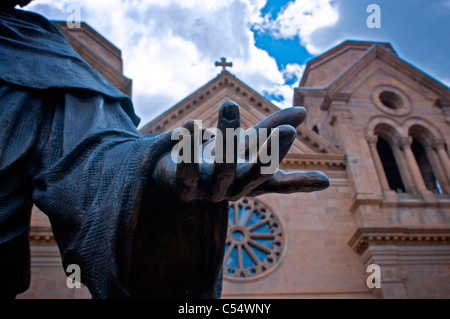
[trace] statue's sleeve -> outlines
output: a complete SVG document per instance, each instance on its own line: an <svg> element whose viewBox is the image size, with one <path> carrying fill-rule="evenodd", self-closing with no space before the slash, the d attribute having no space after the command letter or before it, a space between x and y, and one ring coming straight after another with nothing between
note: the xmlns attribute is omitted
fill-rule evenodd
<svg viewBox="0 0 450 319"><path fill-rule="evenodd" d="M130 99L114 87L78 55L54 25L40 15L20 10L0 11L0 256L0 296L12 297L28 288L30 281L29 226L31 207L34 202L49 217L65 268L72 263L80 266L82 282L87 285L94 298L159 297L220 297L221 273L227 225L227 203L210 204L205 202L182 203L174 196L151 184L150 176L159 156L168 151L166 142L170 133L142 135L135 129L140 120L135 113Z"/></svg>
<svg viewBox="0 0 450 319"><path fill-rule="evenodd" d="M49 217L65 268L70 264L80 265L82 280L95 298L128 297L128 278L132 249L132 242L138 214L143 210L142 203L152 188L147 183L158 156L168 151L165 147L168 133L143 136L138 131L117 100L107 98L100 94L88 91L46 90L33 90L0 82L0 115L2 127L0 133L0 272L7 280L2 282L4 294L8 293L8 284L12 295L27 289L29 282L29 246L28 242L30 209L33 202Z"/></svg>
<svg viewBox="0 0 450 319"><path fill-rule="evenodd" d="M219 298L221 293L222 267L228 218L228 202L212 203L200 201L185 203L152 182L151 175L159 157L171 150L170 132L143 136L138 131L118 100L108 98L99 93L85 90L65 90L59 89L37 90L8 84L0 81L0 117L2 124L0 135L0 273L3 279L0 291L0 296L12 296L26 290L30 282L29 237L29 221L32 202L48 215L61 255L64 268L74 263L80 267L82 282L87 285L94 298L154 297L159 298Z"/></svg>

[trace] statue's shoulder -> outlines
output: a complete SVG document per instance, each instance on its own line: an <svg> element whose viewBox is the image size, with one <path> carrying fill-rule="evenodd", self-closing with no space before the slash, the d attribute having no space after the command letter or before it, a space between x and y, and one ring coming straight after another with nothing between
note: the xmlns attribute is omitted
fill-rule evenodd
<svg viewBox="0 0 450 319"><path fill-rule="evenodd" d="M48 32L62 36L62 35L57 27L45 17L39 14L34 12L17 9L1 9L0 12L1 21L4 22L1 24L6 24L17 26L24 28L28 28L39 29L44 32Z"/></svg>

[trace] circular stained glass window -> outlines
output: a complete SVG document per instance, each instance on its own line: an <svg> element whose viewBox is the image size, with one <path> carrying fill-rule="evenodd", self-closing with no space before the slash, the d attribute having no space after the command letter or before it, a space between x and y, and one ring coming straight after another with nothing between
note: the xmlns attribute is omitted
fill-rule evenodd
<svg viewBox="0 0 450 319"><path fill-rule="evenodd" d="M277 216L267 207L258 200L245 197L236 202L230 203L229 214L228 231L226 243L224 265L224 277L233 280L244 280L256 278L267 274L276 267L280 259L285 246L285 237L281 223Z"/></svg>

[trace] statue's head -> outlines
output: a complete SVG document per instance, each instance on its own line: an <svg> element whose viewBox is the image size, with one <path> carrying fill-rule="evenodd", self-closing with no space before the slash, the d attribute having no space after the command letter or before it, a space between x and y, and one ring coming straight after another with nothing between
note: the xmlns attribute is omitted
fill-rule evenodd
<svg viewBox="0 0 450 319"><path fill-rule="evenodd" d="M18 5L19 5L22 7L23 7L30 3L33 0L2 0L0 6L0 7L7 8L13 8Z"/></svg>

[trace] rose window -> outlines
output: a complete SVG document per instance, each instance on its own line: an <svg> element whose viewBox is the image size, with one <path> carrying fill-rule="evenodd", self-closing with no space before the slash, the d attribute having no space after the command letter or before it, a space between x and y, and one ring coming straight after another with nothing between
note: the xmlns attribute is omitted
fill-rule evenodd
<svg viewBox="0 0 450 319"><path fill-rule="evenodd" d="M258 200L251 198L244 198L236 202L230 203L229 214L228 231L226 243L224 265L224 277L233 280L242 280L256 278L268 273L275 268L281 257L285 244L285 240L282 225L276 214Z"/></svg>

